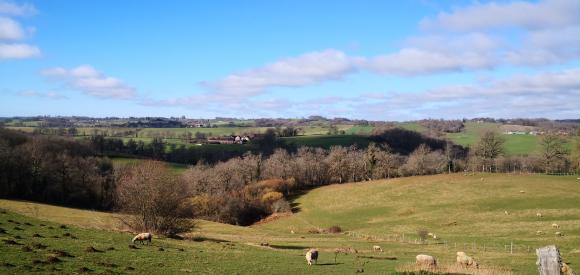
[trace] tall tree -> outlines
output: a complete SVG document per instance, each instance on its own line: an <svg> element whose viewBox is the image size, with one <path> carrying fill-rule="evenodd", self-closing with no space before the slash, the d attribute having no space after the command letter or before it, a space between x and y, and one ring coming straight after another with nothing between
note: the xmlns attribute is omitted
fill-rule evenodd
<svg viewBox="0 0 580 275"><path fill-rule="evenodd" d="M505 139L496 132L492 131L485 131L481 136L478 142L475 147L475 155L481 159L482 163L482 172L492 171L493 164L495 159L500 156L504 154L504 147Z"/></svg>
<svg viewBox="0 0 580 275"><path fill-rule="evenodd" d="M562 138L557 135L552 133L547 133L543 138L541 143L542 147L542 155L545 173L558 172L564 170L567 163L567 155L568 153L565 147L565 142Z"/></svg>

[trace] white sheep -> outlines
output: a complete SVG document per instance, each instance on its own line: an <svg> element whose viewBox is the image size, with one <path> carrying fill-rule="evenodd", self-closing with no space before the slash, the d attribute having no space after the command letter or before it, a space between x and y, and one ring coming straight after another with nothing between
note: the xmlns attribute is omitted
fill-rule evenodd
<svg viewBox="0 0 580 275"><path fill-rule="evenodd" d="M479 266L478 264L472 257L468 256L467 255L465 252L457 252L457 256L456 260L458 264L462 265L464 267L473 267L478 268Z"/></svg>
<svg viewBox="0 0 580 275"><path fill-rule="evenodd" d="M373 251L378 251L383 252L383 250L380 246L376 245L373 246Z"/></svg>
<svg viewBox="0 0 580 275"><path fill-rule="evenodd" d="M132 243L134 243L137 241L141 242L142 245L144 241L148 241L149 244L151 244L152 238L152 234L150 233L141 233L137 235L132 239Z"/></svg>
<svg viewBox="0 0 580 275"><path fill-rule="evenodd" d="M556 234L555 235L559 237L563 236L563 233L559 231L554 233Z"/></svg>
<svg viewBox="0 0 580 275"><path fill-rule="evenodd" d="M537 232L536 230L536 235L543 235L543 231L539 230Z"/></svg>
<svg viewBox="0 0 580 275"><path fill-rule="evenodd" d="M318 258L318 250L314 249L309 249L311 250L308 250L305 256L307 261L308 265L316 264L316 262Z"/></svg>
<svg viewBox="0 0 580 275"><path fill-rule="evenodd" d="M562 262L561 272L566 275L574 275L576 274L570 266L564 262Z"/></svg>
<svg viewBox="0 0 580 275"><path fill-rule="evenodd" d="M542 214L539 212L537 212L536 215L538 218L542 218Z"/></svg>
<svg viewBox="0 0 580 275"><path fill-rule="evenodd" d="M504 213L505 215L509 215L509 212L506 210L504 210Z"/></svg>
<svg viewBox="0 0 580 275"><path fill-rule="evenodd" d="M551 225L554 229L555 228L559 229L560 227L558 224L554 223Z"/></svg>
<svg viewBox="0 0 580 275"><path fill-rule="evenodd" d="M434 239L438 239L438 236L435 234L433 234L432 238Z"/></svg>
<svg viewBox="0 0 580 275"><path fill-rule="evenodd" d="M428 255L422 254L420 254L416 256L416 265L423 266L431 267L435 267L437 266L437 262L435 257Z"/></svg>
<svg viewBox="0 0 580 275"><path fill-rule="evenodd" d="M433 237L434 234L430 232L428 234L429 237Z"/></svg>

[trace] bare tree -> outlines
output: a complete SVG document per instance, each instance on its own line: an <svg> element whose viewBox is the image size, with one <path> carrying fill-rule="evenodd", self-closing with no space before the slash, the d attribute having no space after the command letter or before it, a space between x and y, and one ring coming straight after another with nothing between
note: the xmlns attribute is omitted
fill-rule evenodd
<svg viewBox="0 0 580 275"><path fill-rule="evenodd" d="M126 214L122 219L123 222L135 230L146 231L151 231L163 234L172 235L183 232L188 231L192 226L191 222L180 214L184 213L185 201L187 195L184 183L168 171L166 165L160 162L152 161L146 161L129 169L121 178L117 188L117 205L120 211Z"/></svg>

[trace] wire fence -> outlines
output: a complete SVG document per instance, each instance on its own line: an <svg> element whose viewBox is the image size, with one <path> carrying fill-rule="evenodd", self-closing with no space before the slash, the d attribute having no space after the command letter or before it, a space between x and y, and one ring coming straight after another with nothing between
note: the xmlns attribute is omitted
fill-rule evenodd
<svg viewBox="0 0 580 275"><path fill-rule="evenodd" d="M445 240L422 240L419 238L406 236L405 234L401 234L383 235L379 236L366 234L352 231L345 231L344 233L349 236L376 242L392 242L428 246L437 246L446 250L450 250L483 253L488 252L512 254L535 254L535 248L527 244L516 243L512 241L499 243L497 242L453 242Z"/></svg>

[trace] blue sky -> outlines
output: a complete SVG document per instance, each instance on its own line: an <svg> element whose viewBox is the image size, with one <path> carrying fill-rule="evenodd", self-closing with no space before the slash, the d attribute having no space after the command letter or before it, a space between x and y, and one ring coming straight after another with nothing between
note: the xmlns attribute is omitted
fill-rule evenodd
<svg viewBox="0 0 580 275"><path fill-rule="evenodd" d="M382 120L403 120L427 118L514 117L579 118L580 112L580 2L576 0L501 1L344 1L40 1L0 0L0 116L60 115L115 116L179 116L211 118L217 116L252 117L302 117L314 115Z"/></svg>

